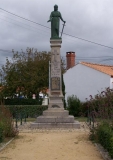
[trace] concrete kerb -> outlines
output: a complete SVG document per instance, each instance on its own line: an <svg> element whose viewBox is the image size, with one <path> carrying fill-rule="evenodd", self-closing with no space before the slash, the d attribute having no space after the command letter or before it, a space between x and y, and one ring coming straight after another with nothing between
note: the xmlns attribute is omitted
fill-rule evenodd
<svg viewBox="0 0 113 160"><path fill-rule="evenodd" d="M113 160L113 159L110 158L112 157L110 157L108 152L99 144L95 143L96 148L97 148L101 155L104 160Z"/></svg>
<svg viewBox="0 0 113 160"><path fill-rule="evenodd" d="M0 151L1 151L9 144L15 139L13 137L11 140L6 143L5 142L1 148L0 146ZM2 145L2 144L1 143L1 145Z"/></svg>

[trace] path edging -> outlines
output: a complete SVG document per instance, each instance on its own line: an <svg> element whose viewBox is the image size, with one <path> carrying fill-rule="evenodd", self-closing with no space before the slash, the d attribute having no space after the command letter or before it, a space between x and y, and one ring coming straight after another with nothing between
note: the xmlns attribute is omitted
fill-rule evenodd
<svg viewBox="0 0 113 160"><path fill-rule="evenodd" d="M110 158L109 154L100 144L96 143L95 144L96 148L97 148L101 155L104 160L108 160L113 160L113 159L111 159L111 156Z"/></svg>
<svg viewBox="0 0 113 160"><path fill-rule="evenodd" d="M14 139L13 137L12 139L3 145L0 149L1 152L8 144L10 144Z"/></svg>

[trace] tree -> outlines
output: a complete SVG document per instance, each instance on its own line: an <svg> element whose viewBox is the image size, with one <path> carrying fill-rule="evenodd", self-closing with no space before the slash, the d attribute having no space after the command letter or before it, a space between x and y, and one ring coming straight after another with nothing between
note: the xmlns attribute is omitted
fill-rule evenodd
<svg viewBox="0 0 113 160"><path fill-rule="evenodd" d="M22 50L22 53L16 52L16 54L13 50L13 54L12 61L10 61L7 57L6 62L6 63L2 68L2 72L4 76L4 78L2 82L3 87L4 85L4 89L3 91L5 96L15 97L14 96L14 94L17 93L20 95L22 94L23 95L28 97L26 98L31 98L32 96L32 94L37 94L36 95L38 99L39 93L40 91L45 90L48 88L49 74L49 67L50 53L44 52L38 52L38 51L33 49L27 48L25 54Z"/></svg>

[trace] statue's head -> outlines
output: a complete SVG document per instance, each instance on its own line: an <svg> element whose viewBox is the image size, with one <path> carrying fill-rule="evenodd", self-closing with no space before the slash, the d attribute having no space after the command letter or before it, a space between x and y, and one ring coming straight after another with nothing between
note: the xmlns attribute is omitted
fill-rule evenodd
<svg viewBox="0 0 113 160"><path fill-rule="evenodd" d="M58 9L58 5L54 5L54 10L57 11Z"/></svg>

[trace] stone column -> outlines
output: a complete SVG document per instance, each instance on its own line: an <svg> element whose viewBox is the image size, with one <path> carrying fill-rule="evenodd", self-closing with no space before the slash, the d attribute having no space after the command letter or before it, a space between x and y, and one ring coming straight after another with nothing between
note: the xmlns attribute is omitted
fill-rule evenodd
<svg viewBox="0 0 113 160"><path fill-rule="evenodd" d="M50 86L49 91L50 89L49 96L49 104L48 109L59 108L64 109L63 103L62 98L63 100L62 88L61 69L61 60L60 51L62 40L63 39L52 39L50 40L51 46L51 61L50 76Z"/></svg>

